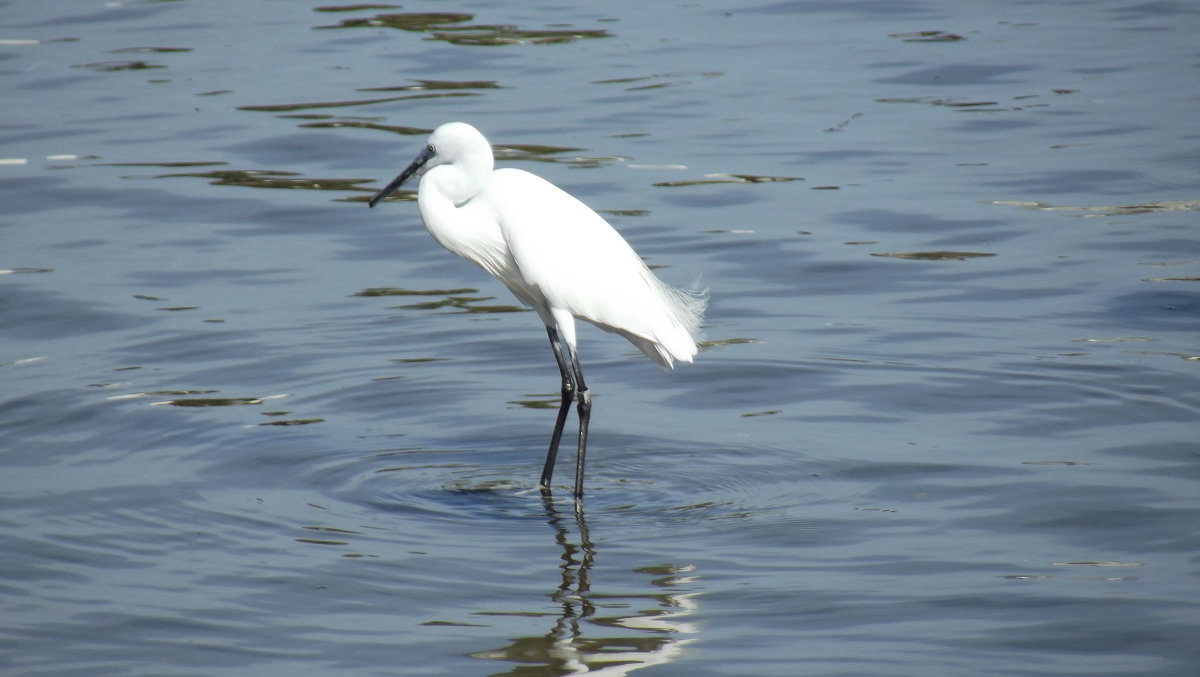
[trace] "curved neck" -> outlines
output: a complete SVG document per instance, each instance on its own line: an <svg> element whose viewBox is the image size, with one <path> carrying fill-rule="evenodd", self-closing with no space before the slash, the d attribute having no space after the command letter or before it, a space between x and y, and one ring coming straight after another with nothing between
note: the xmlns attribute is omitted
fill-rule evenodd
<svg viewBox="0 0 1200 677"><path fill-rule="evenodd" d="M419 191L419 196L438 194L442 197L451 201L454 206L460 206L482 192L491 176L494 165L494 160L490 146L471 152L451 163L435 166L426 172L421 181L421 187L426 189Z"/></svg>
<svg viewBox="0 0 1200 677"><path fill-rule="evenodd" d="M419 210L426 228L443 247L458 255L471 259L470 253L480 241L489 241L501 237L497 225L482 216L484 212L476 208L470 201L482 192L491 173L480 176L463 170L456 164L436 166L422 177L417 199Z"/></svg>

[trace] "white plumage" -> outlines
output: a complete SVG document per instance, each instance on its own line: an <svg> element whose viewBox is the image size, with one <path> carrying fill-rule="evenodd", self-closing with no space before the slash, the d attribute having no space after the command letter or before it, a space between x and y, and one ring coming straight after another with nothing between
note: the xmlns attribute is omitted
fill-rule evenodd
<svg viewBox="0 0 1200 677"><path fill-rule="evenodd" d="M427 229L444 248L477 264L506 285L521 300L535 309L547 328L563 378L563 398L541 482L548 490L562 428L572 400L578 400L580 427L575 494L581 497L590 397L578 361L574 318L584 319L605 330L622 335L665 369L673 368L673 361L691 362L697 353L696 337L706 304L705 293L673 288L657 278L622 237L602 217L565 191L533 174L514 168L495 169L491 146L480 132L466 123L454 122L438 126L417 158L369 202L372 207L424 168L418 191L418 206Z"/></svg>

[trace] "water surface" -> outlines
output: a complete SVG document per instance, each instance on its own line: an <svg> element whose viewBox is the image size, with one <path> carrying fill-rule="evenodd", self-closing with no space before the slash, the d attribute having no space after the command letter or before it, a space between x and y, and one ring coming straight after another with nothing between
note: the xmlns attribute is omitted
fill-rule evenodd
<svg viewBox="0 0 1200 677"><path fill-rule="evenodd" d="M3 549L0 666L11 675L492 674L829 675L1193 675L1196 662L1200 448L1197 444L1200 293L1197 10L1186 3L754 2L503 7L481 2L357 5L263 2L64 2L0 4L0 161L0 537ZM563 484L548 502L534 488L553 418L558 377L539 322L482 272L438 249L407 200L368 210L362 202L415 155L429 129L458 118L489 134L501 163L538 172L602 211L667 281L711 288L706 344L695 364L662 373L619 338L581 327L581 354L595 393L587 501L577 513Z"/></svg>

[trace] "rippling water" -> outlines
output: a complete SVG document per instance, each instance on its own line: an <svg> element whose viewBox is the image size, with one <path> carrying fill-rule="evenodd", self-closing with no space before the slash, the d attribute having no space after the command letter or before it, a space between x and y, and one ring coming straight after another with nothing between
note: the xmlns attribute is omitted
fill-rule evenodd
<svg viewBox="0 0 1200 677"><path fill-rule="evenodd" d="M7 675L489 674L834 675L1193 675L1197 664L1200 387L1198 10L1186 2L962 3L938 2L623 3L506 8L479 2L357 5L191 1L0 3L0 431L0 672ZM601 210L667 281L711 288L706 344L696 364L662 373L621 339L583 327L580 348L595 395L587 502L546 501L534 490L557 399L557 374L538 321L481 272L438 249L404 200L368 212L364 199L414 155L429 129L452 118L472 122L492 138L500 162L538 172Z"/></svg>

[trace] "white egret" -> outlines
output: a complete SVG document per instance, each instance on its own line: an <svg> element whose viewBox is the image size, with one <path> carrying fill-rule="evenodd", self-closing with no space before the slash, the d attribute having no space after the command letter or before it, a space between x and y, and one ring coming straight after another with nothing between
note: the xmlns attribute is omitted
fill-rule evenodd
<svg viewBox="0 0 1200 677"><path fill-rule="evenodd" d="M492 146L478 130L462 121L439 125L421 152L400 174L369 201L371 208L423 170L416 199L427 230L445 249L475 263L505 284L518 299L534 308L545 325L561 376L561 401L540 481L543 490L549 490L560 440L572 402L577 402L579 429L575 482L575 498L582 497L586 446L592 400L578 358L574 318L581 318L607 331L622 335L664 369L672 369L674 360L691 363L698 351L696 337L706 305L706 293L673 288L656 277L628 244L600 215L566 192L534 174L514 168L495 169Z"/></svg>

